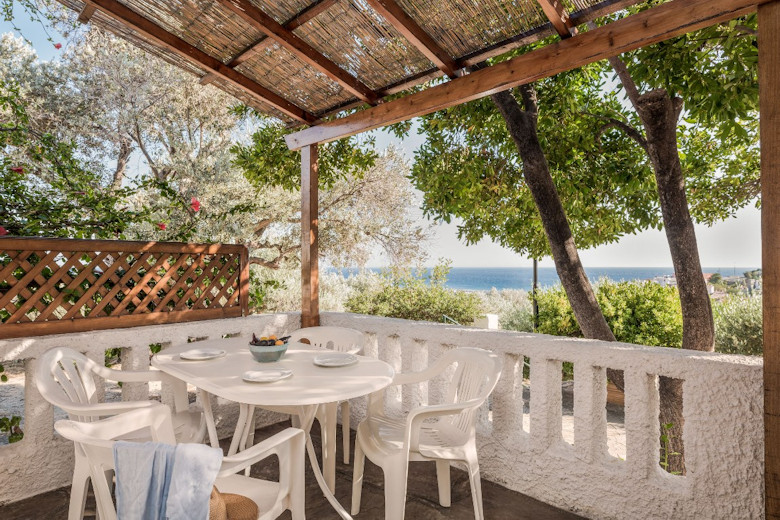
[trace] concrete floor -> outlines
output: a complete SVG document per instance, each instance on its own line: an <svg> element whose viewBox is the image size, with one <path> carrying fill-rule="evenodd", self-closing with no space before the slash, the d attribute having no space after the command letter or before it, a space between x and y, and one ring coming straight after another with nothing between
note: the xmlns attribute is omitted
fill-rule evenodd
<svg viewBox="0 0 780 520"><path fill-rule="evenodd" d="M452 505L448 508L439 506L434 463L411 463L410 468L406 513L406 518L412 520L457 519L474 519L468 476L462 471L452 468ZM482 485L485 519L490 520L571 520L581 517L546 504L483 479ZM0 516L3 520L66 519L69 494L69 488L63 488L16 503L0 507ZM361 511L355 520L372 520L384 518L383 476L381 469L367 461L364 482ZM327 520L339 518L322 494L310 470L307 471L306 512L308 519ZM339 449L337 469L336 497L349 510L351 499L352 465L343 465ZM274 459L269 459L270 463L259 468L253 468L253 475L273 479L279 474ZM262 439L290 425L284 423L258 430L256 439ZM313 436L315 446L319 449L318 427L314 425ZM94 502L90 500L87 507L89 517L94 517ZM279 518L287 520L291 518L288 511Z"/></svg>

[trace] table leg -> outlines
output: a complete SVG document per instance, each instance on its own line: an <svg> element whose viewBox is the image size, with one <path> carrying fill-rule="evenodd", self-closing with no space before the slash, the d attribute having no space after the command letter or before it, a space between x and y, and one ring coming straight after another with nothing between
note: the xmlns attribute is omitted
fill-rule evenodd
<svg viewBox="0 0 780 520"><path fill-rule="evenodd" d="M310 432L318 406L313 404L312 406L301 406L299 416L301 423L301 427L304 431L306 436L306 446L310 463L316 479L323 493L326 498L342 519L347 520L352 520L352 518L341 505L332 493L323 476L317 458L311 438Z"/></svg>
<svg viewBox="0 0 780 520"><path fill-rule="evenodd" d="M210 395L206 390L198 389L199 398L202 406L210 443L212 447L219 448L219 439L217 433L211 405Z"/></svg>
<svg viewBox="0 0 780 520"><path fill-rule="evenodd" d="M334 402L321 405L320 409L322 422L321 420L322 440L323 468L324 477L330 491L335 493L336 444L337 442L336 434L337 426L337 413L338 403Z"/></svg>
<svg viewBox="0 0 780 520"><path fill-rule="evenodd" d="M232 438L230 446L227 455L230 456L235 455L238 451L241 442L245 435L245 432L248 427L247 420L250 406L239 402L239 417L236 424L236 429Z"/></svg>

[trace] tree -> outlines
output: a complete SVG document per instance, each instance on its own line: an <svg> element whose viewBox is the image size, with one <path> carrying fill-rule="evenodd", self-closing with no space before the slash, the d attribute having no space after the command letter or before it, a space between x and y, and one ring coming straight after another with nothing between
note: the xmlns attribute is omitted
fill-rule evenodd
<svg viewBox="0 0 780 520"><path fill-rule="evenodd" d="M647 85L672 85L666 92L690 91L696 106L678 127L681 101L666 102L657 88L646 96L642 114L624 105L615 90L604 92L605 63L599 64L491 96L497 111L481 100L422 118L421 130L429 139L419 152L413 169L416 186L425 192L426 212L444 220L454 215L465 220L460 234L471 243L486 235L533 257L543 252L540 229L544 229L563 285L585 336L612 340L580 264L574 243L585 247L615 240L622 234L666 224L680 284L687 348L710 348L711 314L697 255L691 217L707 224L728 216L757 196L758 162L754 118L750 117L756 105L754 72L745 75L743 69L755 70L754 21L747 19L704 31L633 53L629 62ZM679 403L679 392L664 380L665 403ZM672 404L667 420L681 426L680 407ZM578 89L566 89L578 77ZM691 200L692 217L688 212L687 195Z"/></svg>
<svg viewBox="0 0 780 520"><path fill-rule="evenodd" d="M622 121L614 127L630 135L645 152L655 175L662 216L675 271L683 315L683 349L713 351L715 347L715 330L709 294L703 277L694 228L694 217L708 223L731 214L759 194L757 47L756 16L753 15L689 34L608 60L634 111L631 119ZM682 453L682 381L661 378L660 390L662 399L661 420L667 427L672 452ZM685 471L681 459L668 468L672 471ZM649 8L652 1L639 9Z"/></svg>
<svg viewBox="0 0 780 520"><path fill-rule="evenodd" d="M579 259L576 243L586 247L617 240L621 235L659 224L652 192L652 175L627 137L611 132L600 132L603 122L595 118L582 118L582 112L612 114L622 110L617 96L603 96L603 66L595 65L423 117L419 130L426 135L426 142L417 153L412 175L416 187L424 192L424 209L428 215L447 221L454 216L464 220L459 233L468 242L475 242L486 235L522 254L537 257L552 253L558 273L584 335L591 338L614 340Z"/></svg>
<svg viewBox="0 0 780 520"><path fill-rule="evenodd" d="M352 264L365 265L372 251L378 248L385 252L392 262L403 264L412 263L425 257L423 245L429 234L428 228L418 225L410 210L417 205L410 185L406 177L409 167L398 151L391 148L379 155L373 150L372 141L361 142L356 139L346 139L320 147L320 254L333 265L344 266ZM300 153L289 151L282 136L290 131L279 124L257 115L262 126L252 135L251 144L235 144L231 150L235 163L258 192L270 190L286 202L278 207L288 216L277 220L294 226L286 228L284 250L288 251L299 248L300 198ZM275 246L266 242L268 236L279 236L279 231L269 233L268 227L274 220L264 219L255 226L253 242L267 250ZM275 259L270 261L276 268L281 264Z"/></svg>
<svg viewBox="0 0 780 520"><path fill-rule="evenodd" d="M134 188L116 188L102 185L100 176L85 168L72 144L59 141L56 136L35 130L39 125L29 117L26 105L17 86L0 80L0 111L2 118L0 125L0 214L0 234L18 236L54 236L76 238L117 238L123 236L129 226L149 218L146 208L133 209L129 207Z"/></svg>

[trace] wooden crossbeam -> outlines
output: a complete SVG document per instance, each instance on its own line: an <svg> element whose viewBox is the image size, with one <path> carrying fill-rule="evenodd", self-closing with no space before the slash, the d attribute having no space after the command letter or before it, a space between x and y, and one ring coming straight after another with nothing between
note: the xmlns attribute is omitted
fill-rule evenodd
<svg viewBox="0 0 780 520"><path fill-rule="evenodd" d="M326 11L338 2L338 0L317 0L299 12L283 24L286 29L291 31L303 25ZM246 61L261 51L274 41L266 36L263 36L246 48L237 54L227 65L232 68L234 68ZM201 78L200 83L203 85L213 82L218 77L214 74L210 73Z"/></svg>
<svg viewBox="0 0 780 520"><path fill-rule="evenodd" d="M456 78L456 71L460 68L454 59L404 11L402 7L393 0L367 0L368 4L432 62L450 78Z"/></svg>
<svg viewBox="0 0 780 520"><path fill-rule="evenodd" d="M88 23L91 18L96 10L96 6L90 2L86 2L77 19L77 21L83 24Z"/></svg>
<svg viewBox="0 0 780 520"><path fill-rule="evenodd" d="M287 50L343 87L362 100L370 104L376 104L378 96L374 91L333 62L291 31L286 28L253 4L248 0L216 0L221 4L243 18L248 23L276 41Z"/></svg>
<svg viewBox="0 0 780 520"><path fill-rule="evenodd" d="M265 105L269 105L277 110L298 121L306 123L314 122L317 118L312 114L224 64L220 61L167 31L153 22L130 9L116 0L93 0L93 4L103 12L150 39L162 47L212 72L221 78L236 86Z"/></svg>
<svg viewBox="0 0 780 520"><path fill-rule="evenodd" d="M526 84L617 55L732 19L756 10L756 6L772 0L671 0L671 1L592 30L442 84L402 98L285 136L288 147L294 150L316 143L324 143L403 121L454 106L520 85Z"/></svg>
<svg viewBox="0 0 780 520"><path fill-rule="evenodd" d="M545 15L562 38L568 38L577 32L570 19L561 0L536 0L544 11Z"/></svg>

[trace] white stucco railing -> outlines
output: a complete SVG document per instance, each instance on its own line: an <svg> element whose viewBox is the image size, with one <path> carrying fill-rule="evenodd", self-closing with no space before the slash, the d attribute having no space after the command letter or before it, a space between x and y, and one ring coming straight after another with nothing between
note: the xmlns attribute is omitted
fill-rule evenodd
<svg viewBox="0 0 780 520"><path fill-rule="evenodd" d="M324 313L321 324L359 329L369 334L367 354L377 356L405 372L427 364L447 349L459 347L481 347L504 356L503 376L492 396L491 413L481 413L478 433L480 464L483 477L548 503L595 519L667 519L671 518L742 519L763 518L763 392L762 359L521 333L487 330L338 313ZM659 412L658 375L683 380L685 476L672 476L659 467ZM606 368L623 370L625 379L626 460L617 459L607 453L606 402ZM574 362L574 443L562 440L561 361ZM436 383L391 393L387 405L402 408L437 398L438 391ZM523 357L530 358L530 432L523 430ZM352 406L355 422L362 412L359 406Z"/></svg>
<svg viewBox="0 0 780 520"><path fill-rule="evenodd" d="M367 355L379 357L403 372L421 369L447 349L464 346L487 348L504 357L503 377L481 416L478 430L482 476L514 490L591 518L763 518L763 419L762 370L761 359L463 327L339 313L323 313L322 324L355 328L368 333ZM123 347L123 368L137 369L149 366L149 343L181 344L195 337L220 337L227 334L291 332L299 327L299 314L281 314L0 341L0 361L25 359L25 438L20 442L0 448L0 505L69 484L72 467L72 447L53 433L52 408L39 396L31 379L37 356L53 346L70 346L100 361L106 348ZM685 477L667 475L658 465L658 375L684 380L684 440L687 471ZM605 412L607 367L624 371L626 452L625 461L607 453L607 428ZM441 398L442 384L436 381L388 392L387 405L399 411ZM574 362L574 443L562 440L561 361ZM524 418L523 357L530 359L530 410ZM222 405L217 412L227 434L232 424L233 407ZM140 398L148 390L125 384L123 398ZM353 426L363 417L365 399L353 402Z"/></svg>

